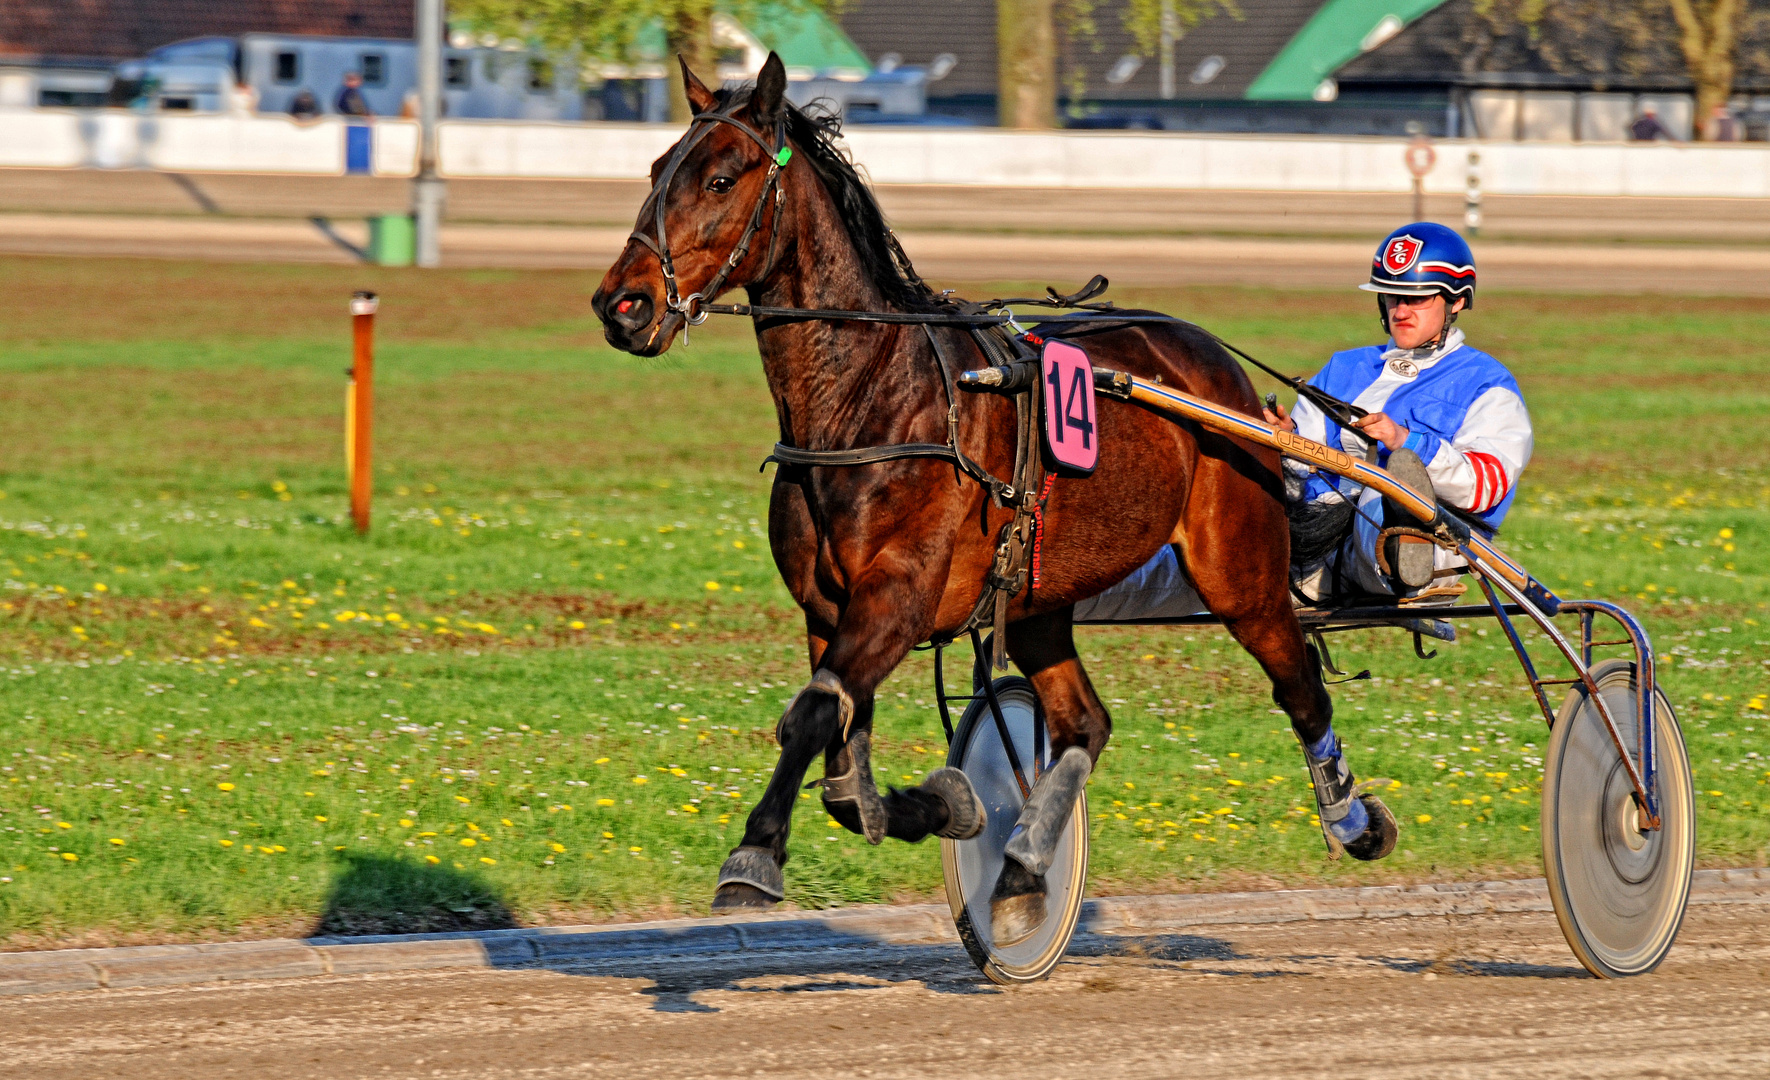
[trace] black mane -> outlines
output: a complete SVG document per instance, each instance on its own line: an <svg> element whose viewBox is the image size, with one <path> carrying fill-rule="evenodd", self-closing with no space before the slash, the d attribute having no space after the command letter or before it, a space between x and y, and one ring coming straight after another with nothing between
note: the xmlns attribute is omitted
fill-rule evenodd
<svg viewBox="0 0 1770 1080"><path fill-rule="evenodd" d="M840 118L817 109L803 110L789 102L784 104L787 111L787 133L791 142L814 169L837 208L865 273L891 305L910 311L932 311L949 305L916 273L908 257L887 226L880 206L846 151L839 144Z"/></svg>

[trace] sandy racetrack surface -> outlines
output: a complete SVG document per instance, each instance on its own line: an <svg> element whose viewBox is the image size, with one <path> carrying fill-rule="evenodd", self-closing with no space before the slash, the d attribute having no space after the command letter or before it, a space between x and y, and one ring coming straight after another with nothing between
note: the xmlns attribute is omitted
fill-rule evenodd
<svg viewBox="0 0 1770 1080"><path fill-rule="evenodd" d="M1540 914L1210 928L1210 933L1086 938L1047 983L1005 991L981 981L957 947L914 947L619 962L590 968L338 977L155 990L99 991L14 999L0 1038L0 1075L38 1078L127 1076L134 1080L197 1080L232 1076L317 1077L781 1077L1237 1077L1762 1077L1770 1073L1770 908L1748 905L1694 907L1668 963L1651 976L1613 982L1594 981L1573 963L1551 915Z"/></svg>

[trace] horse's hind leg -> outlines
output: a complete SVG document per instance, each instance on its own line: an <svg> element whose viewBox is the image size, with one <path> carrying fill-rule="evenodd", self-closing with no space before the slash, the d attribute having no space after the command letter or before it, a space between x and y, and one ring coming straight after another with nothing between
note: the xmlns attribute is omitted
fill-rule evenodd
<svg viewBox="0 0 1770 1080"><path fill-rule="evenodd" d="M1374 795L1359 795L1332 726L1332 700L1323 682L1317 651L1306 643L1288 593L1288 545L1270 538L1285 536L1286 524L1275 501L1269 515L1258 512L1259 503L1242 503L1250 509L1236 521L1225 515L1205 517L1195 533L1189 530L1187 567L1202 599L1230 633L1259 663L1273 684L1273 700L1289 717L1309 766L1325 837L1359 860L1380 859L1392 851L1399 833L1393 816ZM1223 553L1214 558L1193 556L1202 552Z"/></svg>
<svg viewBox="0 0 1770 1080"><path fill-rule="evenodd" d="M1030 937L1047 918L1045 878L1076 801L1111 733L1111 719L1089 681L1074 646L1071 607L1011 624L1006 645L1017 664L1032 680L1050 733L1053 764L1039 776L1006 845L1003 866L991 896L992 937L998 946L1009 946Z"/></svg>

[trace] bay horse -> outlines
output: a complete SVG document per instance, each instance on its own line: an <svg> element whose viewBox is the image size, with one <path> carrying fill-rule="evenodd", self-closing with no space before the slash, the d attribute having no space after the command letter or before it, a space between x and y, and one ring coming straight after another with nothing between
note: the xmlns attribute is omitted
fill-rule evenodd
<svg viewBox="0 0 1770 1080"><path fill-rule="evenodd" d="M972 835L982 827L982 806L958 770L938 769L917 786L879 796L869 768L875 689L918 643L960 630L977 604L1004 524L1014 516L949 461L911 458L847 467L782 467L773 479L768 530L774 560L804 616L811 679L779 720L780 761L718 880L714 911L769 907L783 899L790 817L802 779L817 755L824 755L823 802L832 818L871 841ZM1171 543L1202 600L1271 678L1273 697L1307 747L1329 732L1333 707L1288 595L1289 538L1277 454L1103 398L1098 411L1099 459L1091 478L1056 480L1045 507L1041 581L1015 595L1007 612L1006 653L1032 682L1048 723L1053 759L1029 800L1065 813L1108 741L1113 723L1076 653L1072 606L1113 586ZM684 85L696 116L686 136L652 167L653 188L626 246L591 301L611 345L639 356L659 356L722 290L742 288L756 306L937 315L954 307L917 276L832 129L787 101L784 65L772 53L754 85L714 93L683 64ZM756 337L783 444L808 451L946 441L951 379L989 361L963 328L809 317L755 318ZM1092 358L1258 418L1261 405L1245 372L1208 332L1175 321L1098 328L1086 337ZM1018 418L1011 399L983 394L957 396L957 447L995 476L1012 475ZM998 944L1028 937L1045 917L1041 859L1031 849L1007 860L991 898ZM1052 847L1063 818L1045 822Z"/></svg>

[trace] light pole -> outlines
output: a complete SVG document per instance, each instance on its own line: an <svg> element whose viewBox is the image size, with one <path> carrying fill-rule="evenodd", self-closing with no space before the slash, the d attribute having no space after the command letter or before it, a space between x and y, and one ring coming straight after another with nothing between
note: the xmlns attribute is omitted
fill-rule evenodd
<svg viewBox="0 0 1770 1080"><path fill-rule="evenodd" d="M440 113L442 52L444 20L442 0L415 0L420 136L418 168L414 184L413 198L416 238L415 262L421 267L436 267L440 265L439 227L446 190L437 170L437 127Z"/></svg>

